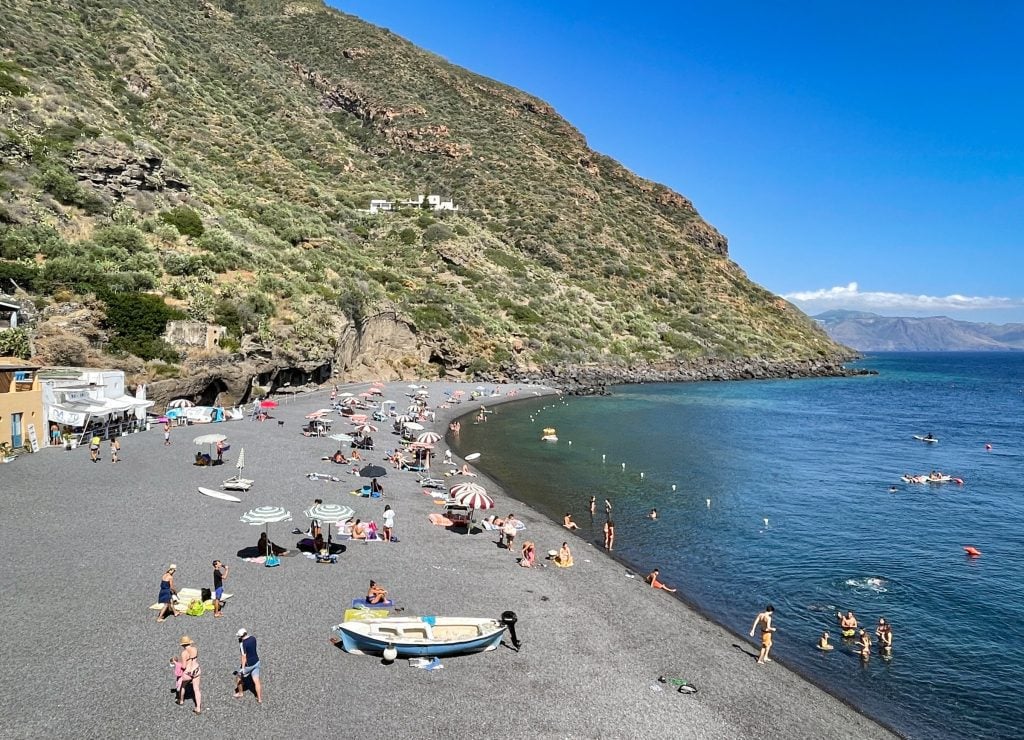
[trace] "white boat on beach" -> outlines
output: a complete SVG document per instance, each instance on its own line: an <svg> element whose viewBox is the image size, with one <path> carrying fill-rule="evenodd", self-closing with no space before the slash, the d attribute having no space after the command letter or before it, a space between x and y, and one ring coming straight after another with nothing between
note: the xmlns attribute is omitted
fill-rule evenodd
<svg viewBox="0 0 1024 740"><path fill-rule="evenodd" d="M423 616L419 617L391 617L344 622L332 628L346 652L357 654L381 654L389 646L396 648L398 657L421 656L449 656L493 650L498 646L508 625L491 618Z"/></svg>

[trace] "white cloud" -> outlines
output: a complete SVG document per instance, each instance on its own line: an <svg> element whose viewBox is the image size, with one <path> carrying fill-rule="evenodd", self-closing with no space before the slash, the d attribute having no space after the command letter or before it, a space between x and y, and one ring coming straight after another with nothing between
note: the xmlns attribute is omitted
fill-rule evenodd
<svg viewBox="0 0 1024 740"><path fill-rule="evenodd" d="M988 296L967 296L956 294L945 296L935 296L860 290L857 282L852 282L847 285L809 291L797 291L781 296L806 310L811 309L816 311L839 308L870 311L877 310L900 310L920 312L1005 309L1018 309L1024 306L1024 299Z"/></svg>

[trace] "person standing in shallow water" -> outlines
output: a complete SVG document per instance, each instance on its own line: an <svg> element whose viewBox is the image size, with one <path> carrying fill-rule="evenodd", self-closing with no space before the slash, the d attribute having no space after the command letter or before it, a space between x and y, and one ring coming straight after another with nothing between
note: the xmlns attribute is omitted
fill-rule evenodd
<svg viewBox="0 0 1024 740"><path fill-rule="evenodd" d="M605 548L610 551L613 549L615 536L615 526L613 521L609 518L604 525Z"/></svg>
<svg viewBox="0 0 1024 740"><path fill-rule="evenodd" d="M590 504L589 509L592 518L595 514L596 508L596 496L590 496Z"/></svg>
<svg viewBox="0 0 1024 740"><path fill-rule="evenodd" d="M761 631L761 645L757 660L758 665L773 661L768 657L773 641L773 635L776 630L772 623L774 610L773 606L769 603L762 612L757 615L755 619L749 634L752 638L759 627Z"/></svg>

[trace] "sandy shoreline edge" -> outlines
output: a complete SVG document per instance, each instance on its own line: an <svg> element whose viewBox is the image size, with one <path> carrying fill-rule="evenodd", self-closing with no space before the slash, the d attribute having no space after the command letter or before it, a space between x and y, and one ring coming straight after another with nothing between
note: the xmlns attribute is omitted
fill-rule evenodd
<svg viewBox="0 0 1024 740"><path fill-rule="evenodd" d="M426 514L439 510L410 474L389 470L384 501L349 496L355 477L336 483L307 480L308 471L337 472L319 460L337 444L298 435L306 413L329 404L327 389L286 398L273 414L282 425L244 421L174 430L169 448L157 430L123 438L121 464L89 464L87 450L45 450L0 468L7 506L0 555L7 566L0 580L12 608L0 611L0 625L8 639L0 685L6 697L0 716L15 737L132 737L150 731L190 732L295 737L321 726L372 728L395 737L643 737L746 738L893 737L889 731L780 665L754 666L752 646L684 605L622 576L622 564L581 542L573 569L524 569L486 533L469 536L429 525ZM364 594L369 577L381 581L410 614L493 615L516 610L523 647L445 660L445 669L432 673L343 653L327 642L347 600ZM350 546L336 566L324 566L293 556L271 569L237 559L234 552L255 543L259 530L238 522L241 511L267 503L289 507L295 521L271 527L272 540L292 547L291 528L304 526L302 512L315 497L352 506L361 517L379 519L384 502L397 509L396 530L401 543ZM222 619L181 617L158 625L149 611L163 567L176 561L180 586L208 586L214 557L229 563L231 600ZM233 468L192 468L193 437L209 431L226 433L234 453L246 449L246 475L258 481L241 506L199 496L195 486L217 487ZM204 713L200 718L173 705L167 659L186 632L198 643L204 668ZM240 626L259 638L267 698L263 707L229 698ZM523 503L510 507L506 492L494 489L500 510L515 510L542 550L565 539L565 530ZM701 688L688 697L661 688L658 675L687 677ZM428 429L444 432L449 421L477 407L470 401L442 411ZM382 429L370 461L378 464L397 440ZM443 390L470 385L428 381L431 408L444 399ZM385 397L402 401L406 383L387 383ZM345 386L351 393L367 389L366 383ZM482 398L488 406L511 399ZM539 389L523 387L519 399Z"/></svg>

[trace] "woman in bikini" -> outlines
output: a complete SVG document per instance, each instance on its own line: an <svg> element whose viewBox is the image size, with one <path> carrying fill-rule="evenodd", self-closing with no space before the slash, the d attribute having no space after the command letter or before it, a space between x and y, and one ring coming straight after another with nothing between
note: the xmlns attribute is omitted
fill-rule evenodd
<svg viewBox="0 0 1024 740"><path fill-rule="evenodd" d="M183 705L185 685L192 684L195 707L193 711L197 714L201 714L201 670L198 660L198 650L191 638L186 635L181 638L180 643L182 649L177 661L176 670L181 672L178 678L176 704Z"/></svg>
<svg viewBox="0 0 1024 740"><path fill-rule="evenodd" d="M522 556L520 560L519 565L523 567L533 567L535 560L535 544L531 541L528 540L523 543L522 552Z"/></svg>
<svg viewBox="0 0 1024 740"><path fill-rule="evenodd" d="M368 590L366 598L367 603L372 604L383 604L387 599L387 591L378 585L375 581L371 580Z"/></svg>

